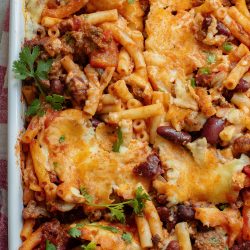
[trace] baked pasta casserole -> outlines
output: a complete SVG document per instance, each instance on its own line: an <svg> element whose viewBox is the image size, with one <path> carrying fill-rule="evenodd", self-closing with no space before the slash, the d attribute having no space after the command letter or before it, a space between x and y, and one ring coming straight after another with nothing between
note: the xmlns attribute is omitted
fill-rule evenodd
<svg viewBox="0 0 250 250"><path fill-rule="evenodd" d="M21 79L23 99L27 105L25 116L25 128L20 137L22 181L23 185L23 227L21 233L22 244L19 250L137 250L144 249L167 250L250 250L250 35L250 1L245 0L49 0L25 0L26 37L18 59L12 65L17 79Z"/></svg>

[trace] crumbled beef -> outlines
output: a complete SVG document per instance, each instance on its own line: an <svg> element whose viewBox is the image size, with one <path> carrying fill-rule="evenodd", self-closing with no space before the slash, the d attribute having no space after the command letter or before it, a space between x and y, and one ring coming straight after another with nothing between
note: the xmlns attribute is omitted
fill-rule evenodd
<svg viewBox="0 0 250 250"><path fill-rule="evenodd" d="M37 205L36 201L33 200L28 203L28 204L23 210L22 214L24 219L35 219L39 218L48 217L49 215L45 207Z"/></svg>
<svg viewBox="0 0 250 250"><path fill-rule="evenodd" d="M246 135L241 136L234 141L233 146L233 153L235 156L239 156L241 153L245 153L245 154L250 152L250 134L246 134Z"/></svg>

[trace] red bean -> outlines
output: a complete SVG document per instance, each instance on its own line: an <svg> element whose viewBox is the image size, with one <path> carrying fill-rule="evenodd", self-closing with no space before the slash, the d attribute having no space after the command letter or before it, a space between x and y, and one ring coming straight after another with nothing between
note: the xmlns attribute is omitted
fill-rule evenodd
<svg viewBox="0 0 250 250"><path fill-rule="evenodd" d="M208 143L213 144L214 144L218 143L219 139L219 133L223 130L225 122L221 119L216 117L210 117L206 122L203 127L201 134L201 136L206 138Z"/></svg>
<svg viewBox="0 0 250 250"><path fill-rule="evenodd" d="M164 205L167 203L167 196L164 194L157 194L156 199L159 204Z"/></svg>
<svg viewBox="0 0 250 250"><path fill-rule="evenodd" d="M211 87L211 83L214 76L213 74L207 74L197 73L195 77L197 87L198 86L210 88Z"/></svg>
<svg viewBox="0 0 250 250"><path fill-rule="evenodd" d="M186 144L190 142L191 142L192 138L190 134L186 132L182 131L177 131L173 128L169 126L161 126L157 128L157 133L164 138L174 142L174 143L179 144L185 145Z"/></svg>
<svg viewBox="0 0 250 250"><path fill-rule="evenodd" d="M180 249L179 244L177 241L173 240L174 241L170 241L170 243L168 245L166 250L179 250Z"/></svg>
<svg viewBox="0 0 250 250"><path fill-rule="evenodd" d="M242 92L242 93L247 91L250 87L250 83L242 78L243 79L240 79L239 83L233 91L236 92Z"/></svg>
<svg viewBox="0 0 250 250"><path fill-rule="evenodd" d="M209 26L210 26L212 22L212 18L211 15L206 15L204 18L203 22L202 23L202 30L204 30L206 32L207 31Z"/></svg>
<svg viewBox="0 0 250 250"><path fill-rule="evenodd" d="M229 37L231 33L230 32L229 30L223 23L219 22L218 21L216 29L218 30L218 34L225 35L225 36Z"/></svg>
<svg viewBox="0 0 250 250"><path fill-rule="evenodd" d="M61 82L60 80L56 79L55 80L51 80L50 85L50 86L52 93L58 94L62 94L63 92L64 86Z"/></svg>
<svg viewBox="0 0 250 250"><path fill-rule="evenodd" d="M157 211L162 222L166 225L168 232L170 232L174 229L176 224L177 224L177 214L168 208L163 206L161 207L157 207Z"/></svg>
<svg viewBox="0 0 250 250"><path fill-rule="evenodd" d="M156 154L152 154L147 157L147 161L142 163L134 168L133 171L136 175L149 178L152 178L163 173L163 168L162 170L161 163L159 158Z"/></svg>
<svg viewBox="0 0 250 250"><path fill-rule="evenodd" d="M246 165L246 167L245 165L242 171L244 173L249 177L250 177L250 165Z"/></svg>
<svg viewBox="0 0 250 250"><path fill-rule="evenodd" d="M179 205L178 207L177 214L179 220L182 221L188 221L194 219L195 213L194 209L190 206L183 205Z"/></svg>

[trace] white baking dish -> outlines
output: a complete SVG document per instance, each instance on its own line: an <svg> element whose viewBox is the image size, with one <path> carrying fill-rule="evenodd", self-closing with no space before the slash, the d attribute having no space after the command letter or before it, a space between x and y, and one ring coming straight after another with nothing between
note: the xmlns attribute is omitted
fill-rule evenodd
<svg viewBox="0 0 250 250"><path fill-rule="evenodd" d="M20 232L22 225L22 190L20 169L19 160L19 150L17 146L18 137L23 127L23 115L24 107L21 101L21 82L15 79L12 69L13 61L17 59L24 37L24 19L22 1L18 0L10 0L10 18L9 41L9 51L8 74L8 238L9 250L17 250L19 247L21 242L20 237Z"/></svg>

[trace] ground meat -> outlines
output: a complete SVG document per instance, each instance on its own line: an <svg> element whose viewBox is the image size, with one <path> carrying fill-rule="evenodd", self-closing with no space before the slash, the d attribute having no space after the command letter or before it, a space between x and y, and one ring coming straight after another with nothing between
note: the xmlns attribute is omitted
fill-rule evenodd
<svg viewBox="0 0 250 250"><path fill-rule="evenodd" d="M66 229L63 225L60 225L59 221L55 220L50 221L52 222L47 222L45 223L41 226L42 230L42 239L40 244L38 250L45 250L46 248L46 240L55 245L57 250L66 250L67 248L67 244L69 240L69 236Z"/></svg>
<svg viewBox="0 0 250 250"><path fill-rule="evenodd" d="M249 153L250 151L250 134L246 134L246 135L241 136L234 141L233 146L233 152L234 156L238 156L242 153Z"/></svg>
<svg viewBox="0 0 250 250"><path fill-rule="evenodd" d="M206 88L210 88L212 87L211 83L212 85L212 80L214 76L214 74L207 74L197 73L197 75L195 77L196 82L197 86L206 87Z"/></svg>
<svg viewBox="0 0 250 250"><path fill-rule="evenodd" d="M36 201L33 200L28 203L28 204L23 210L22 214L24 219L35 219L39 218L48 217L49 215L45 207L37 205Z"/></svg>
<svg viewBox="0 0 250 250"><path fill-rule="evenodd" d="M195 241L194 247L198 250L225 250L227 246L226 244L226 240L223 231L219 230L211 230L207 232L201 232L194 235Z"/></svg>

